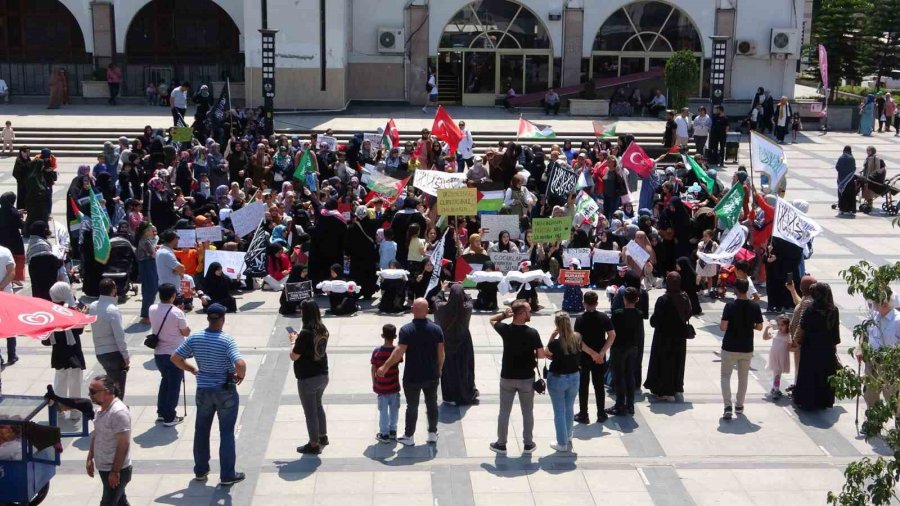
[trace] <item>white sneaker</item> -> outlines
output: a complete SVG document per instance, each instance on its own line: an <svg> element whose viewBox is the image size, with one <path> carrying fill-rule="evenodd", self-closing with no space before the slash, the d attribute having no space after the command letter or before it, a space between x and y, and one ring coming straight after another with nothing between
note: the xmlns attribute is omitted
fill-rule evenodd
<svg viewBox="0 0 900 506"><path fill-rule="evenodd" d="M438 440L438 433L436 432L429 432L427 436L427 443L432 444L436 444Z"/></svg>
<svg viewBox="0 0 900 506"><path fill-rule="evenodd" d="M551 443L550 446L554 451L559 452L569 452L568 445L560 445L556 443Z"/></svg>
<svg viewBox="0 0 900 506"><path fill-rule="evenodd" d="M397 438L397 442L405 446L414 446L415 444L413 436L404 436L406 435Z"/></svg>

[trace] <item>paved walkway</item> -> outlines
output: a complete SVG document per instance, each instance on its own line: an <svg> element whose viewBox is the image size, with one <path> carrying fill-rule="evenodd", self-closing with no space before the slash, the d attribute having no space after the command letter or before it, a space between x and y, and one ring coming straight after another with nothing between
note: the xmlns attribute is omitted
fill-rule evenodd
<svg viewBox="0 0 900 506"><path fill-rule="evenodd" d="M433 505L722 504L824 504L827 491L841 488L843 466L853 460L887 451L880 441L867 443L854 434L854 403L847 402L821 413L798 413L784 400L774 405L763 398L771 383L764 364L769 345L758 338L745 417L727 423L720 420L722 405L719 392L720 302L704 303L704 315L693 322L699 334L688 346L684 403L639 402L635 418L614 418L604 424L577 425L575 429L575 456L554 455L549 446L554 434L549 397L539 396L535 410L537 453L522 457L520 442L511 437L508 457L497 457L487 449L496 431L501 342L482 313L473 317L471 327L476 349L476 383L482 394L482 405L466 408L441 405L438 445L423 445L424 433L417 434L420 444L412 448L376 443L376 400L370 389L368 358L383 323L404 324L410 317L379 317L369 309L352 318L327 318L331 377L325 399L331 443L321 456L299 456L294 449L305 440L305 427L288 356L287 325L299 326L299 319L278 316L276 294L256 291L239 297L240 314L228 315L225 330L235 337L248 364L248 378L239 389L242 402L238 428L238 469L247 472L248 479L228 490L217 486L217 461L208 484L191 481L195 381L188 377L188 422L173 429L154 424L157 375L150 350L140 345L149 327L138 324L139 296L122 305L134 362L128 382L128 402L132 410L135 477L127 489L131 504L211 505L216 504L372 505L376 504ZM864 140L854 135L811 135L786 148L790 166L788 196L811 202L810 214L825 227L807 269L831 285L842 313L844 351L863 307L862 301L848 296L837 271L859 260L900 261L900 242L887 217L860 215L854 219L837 219L833 210L835 180L833 164L845 142L861 154L866 143L877 145L893 175L900 166L900 146L893 137L882 136ZM45 504L70 506L97 504L101 488L98 480L86 477L83 466L89 440L67 440L62 463ZM35 341L21 339L19 363L3 372L5 391L39 395L53 378L48 350ZM62 223L62 197L79 161L65 159L53 211ZM535 315L532 322L546 341L552 327L552 310ZM10 159L0 161L0 192L14 190ZM88 332L85 336L86 378L99 372ZM52 126L54 122L78 122L78 117L21 118L22 122ZM85 125L101 122L128 125L147 120L84 117ZM541 293L542 305L561 306L560 293ZM521 434L521 416L514 409L510 434ZM204 315L190 314L191 328L202 328ZM361 123L363 118L336 117L331 122ZM748 160L745 145L740 160Z"/></svg>

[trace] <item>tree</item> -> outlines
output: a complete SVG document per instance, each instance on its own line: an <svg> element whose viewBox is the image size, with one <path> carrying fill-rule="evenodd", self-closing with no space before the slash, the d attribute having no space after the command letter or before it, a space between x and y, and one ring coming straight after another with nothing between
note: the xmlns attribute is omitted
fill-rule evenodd
<svg viewBox="0 0 900 506"><path fill-rule="evenodd" d="M814 46L818 44L824 45L828 52L829 82L832 89L832 99L835 91L842 78L857 82L863 74L865 60L861 41L864 37L865 17L863 13L872 12L871 0L821 0L814 7L812 26L812 37ZM818 70L818 56L814 52L810 64Z"/></svg>
<svg viewBox="0 0 900 506"><path fill-rule="evenodd" d="M900 0L880 0L874 4L870 15L865 17L866 21L864 28L865 34L864 54L868 71L876 76L876 82L880 83L883 76L890 75L891 70L900 68L900 29ZM880 85L876 84L876 88Z"/></svg>
<svg viewBox="0 0 900 506"><path fill-rule="evenodd" d="M665 67L665 79L669 94L668 103L670 108L677 110L687 106L687 101L691 93L697 89L700 73L700 67L696 56L690 50L682 50L673 54L668 60Z"/></svg>
<svg viewBox="0 0 900 506"><path fill-rule="evenodd" d="M885 429L885 425L896 411L900 395L896 388L888 401L880 400L873 406L866 409L861 431L867 440L876 437L882 438L893 452L892 458L862 459L848 465L844 472L845 483L840 493L828 492L828 503L839 506L874 505L887 505L898 498L894 489L900 478L900 428L896 422L894 428ZM850 367L845 366L829 379L837 397L843 399L859 398L865 388L880 390L886 385L900 385L900 346L887 347L875 351L864 341L873 319L869 318L854 327L853 334L861 348L865 362L877 368L878 376L861 376ZM848 294L861 295L868 301L890 300L890 284L900 279L900 262L876 267L865 261L840 272L840 276L848 283ZM856 346L847 350L855 362Z"/></svg>

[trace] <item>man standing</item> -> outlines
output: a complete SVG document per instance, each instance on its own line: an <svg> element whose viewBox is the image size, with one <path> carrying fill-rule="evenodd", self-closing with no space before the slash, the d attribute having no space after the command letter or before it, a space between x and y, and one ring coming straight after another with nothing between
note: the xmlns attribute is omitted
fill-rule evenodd
<svg viewBox="0 0 900 506"><path fill-rule="evenodd" d="M458 157L463 163L458 165L458 171L462 172L472 166L474 162L474 142L471 132L467 129L464 121L460 121L458 125L462 135L457 148Z"/></svg>
<svg viewBox="0 0 900 506"><path fill-rule="evenodd" d="M712 124L712 120L708 114L706 107L700 107L697 115L693 121L693 136L695 145L696 153L705 156L706 154L706 146Z"/></svg>
<svg viewBox="0 0 900 506"><path fill-rule="evenodd" d="M163 232L160 237L160 246L156 253L155 259L159 286L168 283L176 286L176 291L180 293L182 276L185 272L185 268L176 257L174 249L177 247L178 240L178 236L175 231L170 229Z"/></svg>
<svg viewBox="0 0 900 506"><path fill-rule="evenodd" d="M604 380L607 368L606 356L615 339L616 334L611 321L605 312L597 311L599 298L596 292L588 291L582 296L585 309L584 313L576 318L573 329L581 335L583 345L581 354L580 381L578 396L579 402L579 412L575 415L574 420L579 423L586 424L590 423L588 412L588 402L590 385L592 379L597 409L597 420L599 424L607 420L608 416L605 409L605 391Z"/></svg>
<svg viewBox="0 0 900 506"><path fill-rule="evenodd" d="M428 311L428 301L423 298L418 298L412 304L413 321L400 328L398 345L387 360L377 371L378 376L384 377L390 368L398 363L408 354L405 360L406 365L403 372L403 389L406 399L405 432L397 441L406 446L413 446L417 419L420 392L424 393L428 423L427 443L437 443L438 438L437 427L438 418L437 391L445 357L443 332L439 326L427 319Z"/></svg>
<svg viewBox="0 0 900 506"><path fill-rule="evenodd" d="M868 343L871 352L877 352L884 349L900 345L900 318L894 308L892 294L889 290L883 301L873 301L871 315L872 324L869 325L864 342ZM879 397L883 395L885 401L889 400L897 390L898 386L882 383L879 389L865 387L864 396L867 408L872 408L878 402ZM874 378L878 376L877 364L872 362L871 357L865 363L865 376ZM864 360L862 345L856 347L855 356L860 363ZM895 416L900 417L900 406L895 411Z"/></svg>
<svg viewBox="0 0 900 506"><path fill-rule="evenodd" d="M116 384L118 388L117 395L118 399L124 400L125 393L126 379L130 364L130 360L121 313L116 305L117 299L117 288L114 280L109 278L102 278L99 284L99 299L90 304L88 313L97 317L96 321L91 323L91 327L95 351L98 361L106 373Z"/></svg>
<svg viewBox="0 0 900 506"><path fill-rule="evenodd" d="M686 147L689 141L689 133L693 126L693 124L689 114L689 109L685 107L681 109L680 114L674 119L676 126L675 135L677 144L682 147Z"/></svg>
<svg viewBox="0 0 900 506"><path fill-rule="evenodd" d="M187 106L188 91L190 87L189 83L185 81L177 88L173 89L170 95L170 103L173 119L174 126L186 126L185 121Z"/></svg>
<svg viewBox="0 0 900 506"><path fill-rule="evenodd" d="M171 356L184 341L184 337L190 335L190 329L187 323L185 315L180 307L173 305L177 296L176 287L169 283L159 286L159 293L160 303L149 307L149 318L152 332L158 337L158 344L154 351L154 360L161 377L158 394L157 404L158 422L162 422L164 426L171 427L183 422L184 418L176 415L176 411L181 385L184 378L184 372L172 363Z"/></svg>
<svg viewBox="0 0 900 506"><path fill-rule="evenodd" d="M762 329L763 321L761 309L758 304L748 298L749 282L744 279L736 279L735 284L736 299L727 303L723 311L719 327L725 334L722 342L721 361L721 385L722 395L725 406L723 418L727 420L731 419L733 414L730 379L736 364L738 370L738 388L734 410L737 415L742 415L744 410L744 402L747 389L750 365L753 355L753 344L754 332Z"/></svg>
<svg viewBox="0 0 900 506"><path fill-rule="evenodd" d="M221 485L232 485L245 479L245 473L235 472L236 454L234 430L239 408L239 395L236 387L245 379L246 365L240 354L233 338L222 331L225 323L226 308L215 302L206 309L208 328L192 335L174 351L171 357L172 363L180 369L195 375L197 383L196 397L197 415L193 448L195 481L206 481L210 470L210 432L214 416L218 417L220 437L219 453ZM192 357L196 359L196 366L185 360Z"/></svg>
<svg viewBox="0 0 900 506"><path fill-rule="evenodd" d="M724 164L724 159L726 135L729 128L729 123L723 107L719 105L714 108L714 116L712 117L709 138L708 157L711 164L720 166Z"/></svg>
<svg viewBox="0 0 900 506"><path fill-rule="evenodd" d="M533 438L534 417L533 413L534 393L534 372L537 366L537 359L547 357L537 330L525 324L530 321L531 307L525 300L516 300L503 312L491 317L490 322L503 341L503 350L500 379L500 410L498 420L497 441L489 445L491 450L500 455L506 455L506 449L509 420L514 399L518 395L523 421L523 454L532 454L536 448ZM503 319L513 317L512 324L503 323Z"/></svg>
<svg viewBox="0 0 900 506"><path fill-rule="evenodd" d="M90 447L86 462L86 473L93 478L96 469L99 473L103 489L100 506L125 506L129 504L125 491L127 484L131 481L132 471L130 455L131 417L128 407L118 396L118 384L108 376L96 376L89 385L89 395L93 403L101 407L94 420L94 431L91 438Z"/></svg>

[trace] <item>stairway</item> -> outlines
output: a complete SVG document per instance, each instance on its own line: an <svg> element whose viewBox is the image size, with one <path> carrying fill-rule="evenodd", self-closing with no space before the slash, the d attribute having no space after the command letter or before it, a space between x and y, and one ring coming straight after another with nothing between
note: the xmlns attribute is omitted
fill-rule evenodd
<svg viewBox="0 0 900 506"><path fill-rule="evenodd" d="M461 89L458 76L454 75L440 75L438 78L438 99L440 104L458 104L462 103L462 89Z"/></svg>
<svg viewBox="0 0 900 506"><path fill-rule="evenodd" d="M49 147L57 158L69 158L94 159L101 152L104 142L110 141L116 144L120 135L133 139L143 134L141 129L84 128L78 129L27 128L16 128L16 147L29 146L34 155L43 147ZM574 146L578 146L583 141L593 142L594 138L592 131L582 132L559 132L554 139L520 139L519 143L525 145L540 145L547 156L553 144L562 145L565 140L571 140ZM472 131L476 154L483 155L488 148L497 146L500 141L516 140L512 132L500 131ZM643 147L652 156L658 156L662 151L662 133L657 134L635 134L635 141ZM276 133L308 140L311 130L283 130ZM356 131L349 130L337 130L333 132L339 143L346 143ZM416 132L400 132L400 144L416 140L421 136Z"/></svg>

